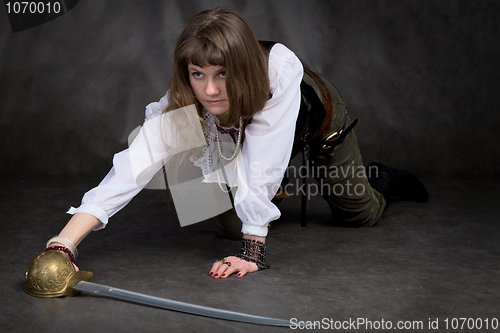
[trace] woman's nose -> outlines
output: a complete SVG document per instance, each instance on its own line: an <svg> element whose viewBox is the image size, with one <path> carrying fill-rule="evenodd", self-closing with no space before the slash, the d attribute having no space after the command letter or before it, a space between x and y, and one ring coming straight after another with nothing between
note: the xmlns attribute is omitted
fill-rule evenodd
<svg viewBox="0 0 500 333"><path fill-rule="evenodd" d="M217 87L217 83L212 80L209 80L207 83L206 90L206 94L209 95L216 95L218 94L220 90L218 86Z"/></svg>

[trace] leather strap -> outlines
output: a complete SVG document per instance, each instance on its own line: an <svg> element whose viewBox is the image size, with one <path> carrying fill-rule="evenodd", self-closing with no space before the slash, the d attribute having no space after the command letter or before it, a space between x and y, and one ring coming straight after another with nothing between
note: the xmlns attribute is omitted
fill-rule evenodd
<svg viewBox="0 0 500 333"><path fill-rule="evenodd" d="M310 69L304 68L304 72L308 74L314 81L318 86L321 92L323 103L326 113L322 123L313 137L316 138L326 133L330 129L333 118L333 112L334 110L333 105L333 101L328 88L320 76Z"/></svg>

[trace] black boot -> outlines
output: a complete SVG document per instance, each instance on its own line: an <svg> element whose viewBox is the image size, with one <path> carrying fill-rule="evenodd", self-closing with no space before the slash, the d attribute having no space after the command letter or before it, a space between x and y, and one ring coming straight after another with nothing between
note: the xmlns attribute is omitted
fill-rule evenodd
<svg viewBox="0 0 500 333"><path fill-rule="evenodd" d="M392 168L379 163L370 163L367 168L367 174L369 182L372 187L383 195L389 205L391 195L392 196L398 196L404 199L421 203L427 202L429 198L429 194L425 187L415 175L409 171Z"/></svg>

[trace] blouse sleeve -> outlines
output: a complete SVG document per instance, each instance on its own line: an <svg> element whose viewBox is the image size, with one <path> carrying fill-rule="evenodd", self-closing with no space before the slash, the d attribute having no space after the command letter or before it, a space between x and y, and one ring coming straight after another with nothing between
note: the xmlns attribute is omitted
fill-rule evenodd
<svg viewBox="0 0 500 333"><path fill-rule="evenodd" d="M104 228L108 224L108 219L125 206L136 196L162 166L164 161L167 157L167 150L162 136L160 121L163 116L162 111L166 106L166 96L159 102L151 103L146 108L146 119L139 133L129 148L114 155L112 168L98 186L89 191L83 196L81 205L77 208L71 207L67 213L71 214L78 213L87 213L96 217L103 224L95 230Z"/></svg>
<svg viewBox="0 0 500 333"><path fill-rule="evenodd" d="M303 68L301 63L294 53L281 44L275 44L270 53L269 60L269 74L272 97L266 104L263 110L254 115L251 122L245 129L245 140L242 148L243 162L238 164L238 191L235 197L235 209L243 224L242 233L260 236L266 236L269 223L280 217L280 211L271 201L278 189L289 162L293 143L296 122L300 106L300 84L303 74Z"/></svg>

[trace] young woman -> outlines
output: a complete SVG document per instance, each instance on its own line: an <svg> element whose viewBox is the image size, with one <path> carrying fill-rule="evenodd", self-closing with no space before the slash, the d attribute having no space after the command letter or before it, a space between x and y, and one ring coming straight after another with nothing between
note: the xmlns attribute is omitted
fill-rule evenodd
<svg viewBox="0 0 500 333"><path fill-rule="evenodd" d="M156 154L155 162L169 157L168 147L175 147L174 129L187 129L180 124L175 111L194 104L203 132L203 140L209 145L197 156L191 156L187 159L202 169L206 182L217 182L222 192L236 185L232 209L216 217L216 231L223 237L244 240L239 256L229 256L214 263L208 274L215 278L225 278L234 273L239 277L269 267L265 262L265 246L269 223L279 218L280 212L272 201L282 182L284 173L293 154L302 148L310 152L307 162L315 163L318 171L314 176L321 185L322 195L328 201L335 221L354 226L370 226L377 223L386 207L389 194L401 194L417 201L426 201L427 192L412 174L375 164L377 174L369 180L362 170L363 166L354 132L350 132L350 122L342 98L331 84L322 77L304 69L296 55L282 44L260 44L247 23L236 11L226 8L218 8L200 13L189 22L179 38L175 50L173 70L168 92L159 102L148 105L146 109L146 121L138 137L130 149L115 155L112 169L99 186L86 193L79 208L70 210L74 215L61 232L47 243L47 249L63 251L75 260L77 246L90 231L105 228L109 218L128 203L163 163L143 163L143 157ZM180 141L197 138L194 132L192 136L179 134ZM221 142L234 144L231 152L221 146ZM223 178L219 173L219 165L225 165ZM138 174L147 175L143 181L138 180ZM162 130L153 127L160 122Z"/></svg>

